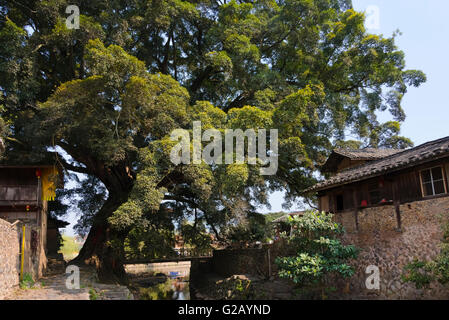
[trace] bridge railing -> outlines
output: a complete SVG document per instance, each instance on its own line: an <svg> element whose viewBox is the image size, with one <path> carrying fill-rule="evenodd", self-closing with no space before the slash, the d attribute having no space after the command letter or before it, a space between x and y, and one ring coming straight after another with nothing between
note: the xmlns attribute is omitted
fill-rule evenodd
<svg viewBox="0 0 449 320"><path fill-rule="evenodd" d="M187 248L175 248L174 250L176 254L176 255L172 257L211 257L213 253L213 249L205 250L199 250Z"/></svg>
<svg viewBox="0 0 449 320"><path fill-rule="evenodd" d="M213 249L207 250L203 250L199 251L194 249L186 248L174 248L174 254L161 257L157 258L147 258L143 257L143 258L136 257L128 259L125 259L125 264L136 264L157 262L174 261L183 261L200 258L208 258L213 256Z"/></svg>

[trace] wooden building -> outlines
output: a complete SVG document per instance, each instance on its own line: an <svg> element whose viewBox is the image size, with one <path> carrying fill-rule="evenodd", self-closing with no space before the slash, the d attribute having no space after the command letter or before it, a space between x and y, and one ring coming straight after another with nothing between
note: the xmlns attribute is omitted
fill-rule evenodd
<svg viewBox="0 0 449 320"><path fill-rule="evenodd" d="M319 210L335 213L353 211L356 227L357 225L357 214L362 209L394 204L398 229L401 230L400 204L423 200L428 200L448 196L449 166L449 137L425 143L416 147L404 150L369 149L363 150L337 150L332 153L323 168L328 178L307 190L308 193L317 193Z"/></svg>
<svg viewBox="0 0 449 320"><path fill-rule="evenodd" d="M274 224L275 236L275 240L280 240L281 236L281 233L285 232L291 234L292 230L292 225L288 224L288 220L291 216L291 218L297 217L301 217L304 215L304 211L297 211L295 212L291 212L284 215L272 221L271 223Z"/></svg>
<svg viewBox="0 0 449 320"><path fill-rule="evenodd" d="M47 257L48 247L54 251L54 244L52 243L48 246L47 232L48 224L47 214L48 206L48 201L54 200L56 187L62 185L62 179L56 167L50 165L22 166L0 165L0 218L6 220L19 226L18 230L22 231L25 225L24 273L29 273L36 279L42 276L47 264ZM52 232L49 236L50 241L55 241L56 238ZM22 242L23 233L18 236L17 241Z"/></svg>

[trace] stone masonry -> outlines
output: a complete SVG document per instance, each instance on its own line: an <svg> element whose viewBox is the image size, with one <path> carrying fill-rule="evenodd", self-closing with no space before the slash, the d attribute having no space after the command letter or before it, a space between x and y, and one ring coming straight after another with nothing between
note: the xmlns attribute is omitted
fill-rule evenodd
<svg viewBox="0 0 449 320"><path fill-rule="evenodd" d="M347 232L342 239L345 244L353 244L361 249L359 256L352 264L356 267L356 273L346 285L347 298L396 299L449 299L449 290L438 284L433 284L430 289L418 290L413 285L401 281L404 266L415 259L426 260L432 259L438 254L443 234L442 228L449 216L449 197L443 197L400 205L401 217L401 230L399 230L394 206L390 205L364 209L358 212L358 219L359 231L355 227L355 216L353 211L336 214L336 220L344 226ZM370 274L366 274L366 268L370 265L378 266L380 273L380 290L367 290L365 282Z"/></svg>
<svg viewBox="0 0 449 320"><path fill-rule="evenodd" d="M19 282L19 275L20 269L19 265L20 259L19 232L18 234L17 226L13 226L8 222L6 220L0 219L0 299L7 295L13 288L18 286Z"/></svg>

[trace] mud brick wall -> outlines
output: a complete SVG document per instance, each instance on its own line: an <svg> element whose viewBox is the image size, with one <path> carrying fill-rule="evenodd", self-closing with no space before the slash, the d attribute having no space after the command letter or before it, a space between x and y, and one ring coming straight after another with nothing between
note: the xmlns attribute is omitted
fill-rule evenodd
<svg viewBox="0 0 449 320"><path fill-rule="evenodd" d="M0 219L0 299L2 299L11 289L19 284L20 260L19 234L16 226L11 226L11 224L3 219Z"/></svg>
<svg viewBox="0 0 449 320"><path fill-rule="evenodd" d="M356 229L354 212L348 212L336 214L335 219L344 226L347 232L342 239L345 244L353 244L362 249L359 256L352 264L356 269L356 274L346 285L345 293L350 296L359 297L368 296L381 299L449 299L449 289L437 284L433 284L430 289L418 290L412 284L402 283L401 278L404 266L415 259L432 259L438 254L443 234L442 226L447 222L449 214L449 198L445 197L414 202L400 206L401 216L401 230L399 230L394 206L391 205L364 209L358 212L358 220L359 230ZM380 290L367 290L365 282L368 276L365 272L368 265L374 265L380 268Z"/></svg>

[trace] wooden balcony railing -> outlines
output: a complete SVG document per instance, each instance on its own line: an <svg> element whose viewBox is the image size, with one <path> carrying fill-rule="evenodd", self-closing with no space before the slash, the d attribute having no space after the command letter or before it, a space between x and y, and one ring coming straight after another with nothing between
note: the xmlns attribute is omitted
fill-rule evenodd
<svg viewBox="0 0 449 320"><path fill-rule="evenodd" d="M14 204L40 204L41 202L40 191L39 193L40 187L37 185L18 185L10 186L0 185L0 204L4 205L9 203Z"/></svg>

